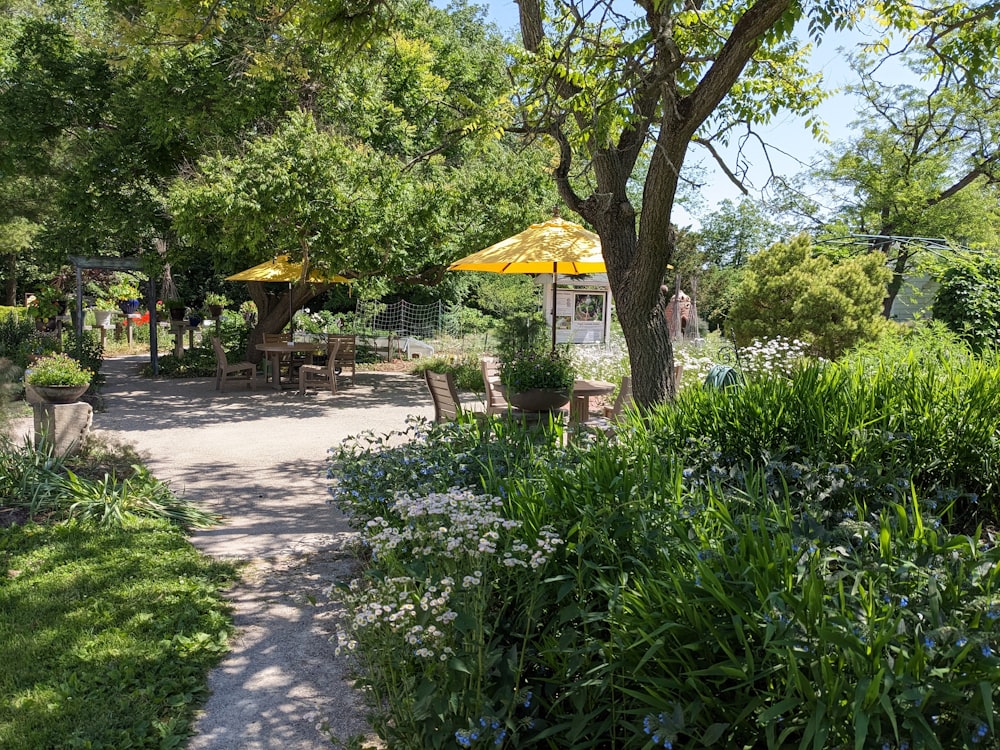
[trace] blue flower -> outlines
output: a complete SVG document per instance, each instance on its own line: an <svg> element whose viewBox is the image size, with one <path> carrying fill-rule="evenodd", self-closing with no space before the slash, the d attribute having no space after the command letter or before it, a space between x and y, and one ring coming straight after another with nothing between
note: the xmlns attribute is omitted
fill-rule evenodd
<svg viewBox="0 0 1000 750"><path fill-rule="evenodd" d="M993 655L991 648L988 644L984 644L981 648L981 652L984 657L989 657Z"/></svg>
<svg viewBox="0 0 1000 750"><path fill-rule="evenodd" d="M904 608L908 606L909 601L907 597L904 596L900 598L900 606Z"/></svg>

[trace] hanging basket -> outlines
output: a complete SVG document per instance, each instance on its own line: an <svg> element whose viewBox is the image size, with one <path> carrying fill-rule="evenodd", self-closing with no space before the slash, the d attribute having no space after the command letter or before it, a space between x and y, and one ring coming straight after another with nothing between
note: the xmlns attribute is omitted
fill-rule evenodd
<svg viewBox="0 0 1000 750"><path fill-rule="evenodd" d="M140 299L130 299L128 300L119 300L118 302L119 308L123 314L127 316L133 314L137 313L140 305Z"/></svg>

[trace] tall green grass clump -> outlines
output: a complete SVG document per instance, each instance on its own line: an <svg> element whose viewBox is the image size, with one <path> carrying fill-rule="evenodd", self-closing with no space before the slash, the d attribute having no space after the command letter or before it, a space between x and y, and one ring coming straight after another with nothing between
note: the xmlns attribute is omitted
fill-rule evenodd
<svg viewBox="0 0 1000 750"><path fill-rule="evenodd" d="M684 390L674 407L662 409L649 416L649 426L662 452L681 456L690 472L707 483L741 480L747 471L764 471L776 489L786 484L793 493L823 493L831 510L861 497L877 503L879 497L899 501L912 482L930 508L946 508L945 519L957 529L972 530L980 522L995 522L1000 511L1000 363L995 358L907 356L896 359L863 357L835 364L814 363L802 366L793 378L757 378L744 387L715 392L699 389Z"/></svg>

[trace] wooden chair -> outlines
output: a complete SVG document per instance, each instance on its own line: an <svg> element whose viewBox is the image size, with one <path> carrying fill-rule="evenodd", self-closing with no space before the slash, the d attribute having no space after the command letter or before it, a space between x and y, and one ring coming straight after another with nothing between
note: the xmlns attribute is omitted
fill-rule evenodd
<svg viewBox="0 0 1000 750"><path fill-rule="evenodd" d="M613 419L621 415L626 408L634 402L631 381L631 376L623 376L618 394L612 406L604 408L603 416L607 419Z"/></svg>
<svg viewBox="0 0 1000 750"><path fill-rule="evenodd" d="M310 382L323 383L328 383L332 394L337 394L337 354L341 341L334 337L329 337L327 345L327 361L324 365L304 364L299 367L299 395L305 395L306 388Z"/></svg>
<svg viewBox="0 0 1000 750"><path fill-rule="evenodd" d="M483 356L480 360L485 389L486 401L486 413L492 415L502 415L507 413L511 408L499 387L500 383L499 373L500 363L496 357Z"/></svg>
<svg viewBox="0 0 1000 750"><path fill-rule="evenodd" d="M355 384L356 365L357 345L356 336L347 334L330 334L328 337L328 343L332 340L337 340L339 344L336 357L336 370L338 375L343 375L344 371L349 367L351 385Z"/></svg>
<svg viewBox="0 0 1000 750"><path fill-rule="evenodd" d="M251 389L256 389L256 365L247 361L242 361L230 364L218 337L212 337L212 344L217 359L216 380L216 390L225 391L226 384L232 380L241 381L246 380Z"/></svg>
<svg viewBox="0 0 1000 750"><path fill-rule="evenodd" d="M426 369L425 379L433 401L435 412L434 422L455 421L462 413L461 405L454 382L454 376L450 373L437 373Z"/></svg>

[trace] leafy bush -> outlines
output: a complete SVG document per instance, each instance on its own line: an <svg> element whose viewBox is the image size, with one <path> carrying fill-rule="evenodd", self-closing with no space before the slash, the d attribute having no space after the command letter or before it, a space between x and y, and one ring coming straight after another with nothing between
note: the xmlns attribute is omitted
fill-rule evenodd
<svg viewBox="0 0 1000 750"><path fill-rule="evenodd" d="M837 264L827 258L813 255L808 235L801 235L785 243L777 243L767 250L755 255L748 261L729 313L730 325L742 347L754 338L764 339L779 336L808 342L816 355L832 359L858 343L874 338L884 324L881 314L882 303L890 274L878 254L840 260Z"/></svg>
<svg viewBox="0 0 1000 750"><path fill-rule="evenodd" d="M1000 381L995 363L964 359L934 367L858 358L843 366L812 364L796 370L792 377L757 378L741 389L690 389L656 413L626 416L615 440L559 450L461 423L344 446L333 453L333 497L362 532L370 568L344 595L354 613L340 640L358 660L379 730L393 747L768 747L946 748L997 745L993 705L1000 697L1000 608L996 607L1000 551L975 537L974 518L995 524Z"/></svg>
<svg viewBox="0 0 1000 750"><path fill-rule="evenodd" d="M32 319L26 315L14 314L0 317L0 357L6 357L12 360L13 364L23 370L27 367L29 354L34 353L39 346L39 336L34 323Z"/></svg>
<svg viewBox="0 0 1000 750"><path fill-rule="evenodd" d="M947 270L944 274L933 303L932 312L935 318L945 323L950 329L964 338L979 352L988 347L1000 347L1000 298L996 291L1000 284L1000 259L976 257L973 263L968 261Z"/></svg>
<svg viewBox="0 0 1000 750"><path fill-rule="evenodd" d="M45 386L76 385L74 386L89 385L93 376L92 372L82 367L78 361L63 353L55 353L40 358L35 361L25 376L25 382L32 385Z"/></svg>
<svg viewBox="0 0 1000 750"><path fill-rule="evenodd" d="M104 376L101 372L103 364L104 353L99 334L93 331L83 331L81 339L77 341L75 330L67 336L65 348L73 357L79 361L82 367L88 370L93 374L91 379L92 387L96 388L103 384Z"/></svg>
<svg viewBox="0 0 1000 750"><path fill-rule="evenodd" d="M412 371L416 374L421 374L426 370L442 373L450 373L454 375L456 387L460 389L477 393L484 393L485 387L479 357L475 355L466 355L454 361L443 357L423 358L415 362Z"/></svg>

